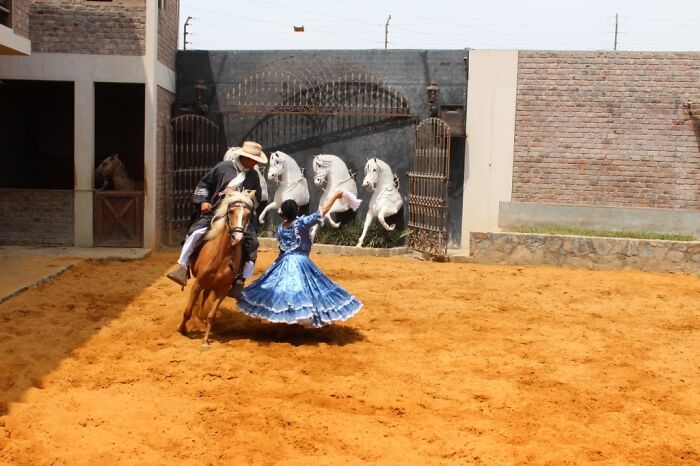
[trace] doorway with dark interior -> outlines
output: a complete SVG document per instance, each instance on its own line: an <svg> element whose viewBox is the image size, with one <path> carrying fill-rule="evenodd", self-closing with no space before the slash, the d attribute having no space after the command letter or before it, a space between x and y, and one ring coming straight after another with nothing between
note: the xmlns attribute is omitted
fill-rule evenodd
<svg viewBox="0 0 700 466"><path fill-rule="evenodd" d="M143 84L105 83L95 83L95 157L94 242L95 246L138 247L143 246L144 158L145 116L145 88Z"/></svg>

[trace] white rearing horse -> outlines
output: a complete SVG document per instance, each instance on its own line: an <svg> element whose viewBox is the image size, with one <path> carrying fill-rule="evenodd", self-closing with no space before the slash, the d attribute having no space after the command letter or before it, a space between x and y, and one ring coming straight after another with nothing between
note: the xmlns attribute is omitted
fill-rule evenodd
<svg viewBox="0 0 700 466"><path fill-rule="evenodd" d="M329 194L339 190L348 191L357 196L357 185L354 178L354 174L347 167L344 161L337 156L328 154L321 154L314 157L312 165L315 174L314 181L315 185L321 187L324 191L319 200L319 208L324 205ZM337 228L341 225L332 219L331 214L346 212L350 207L339 198L333 204L326 217L331 226Z"/></svg>
<svg viewBox="0 0 700 466"><path fill-rule="evenodd" d="M385 217L396 214L402 206L403 202L396 183L394 174L390 166L385 162L376 158L373 158L368 160L364 168L365 175L362 186L366 189L373 192L372 196L370 200L362 234L357 243L357 247L361 247L373 218L378 218L378 220L385 229L390 231L394 229L396 225L388 225L385 220Z"/></svg>
<svg viewBox="0 0 700 466"><path fill-rule="evenodd" d="M383 217L388 217L397 213L403 204L403 200L396 184L396 177L389 164L379 159L374 158L368 160L365 166L365 178L362 182L362 187L369 191L373 191L372 197L369 201L369 206L365 220L365 226L362 230L362 235L357 242L357 247L361 248L369 227L375 216L386 230L392 231L397 225L388 225Z"/></svg>
<svg viewBox="0 0 700 466"><path fill-rule="evenodd" d="M277 151L270 154L268 173L268 179L279 183L272 202L268 204L260 215L259 222L264 223L266 213L271 210L278 209L284 200L292 199L301 207L309 203L309 191L307 181L297 163L292 157L282 151Z"/></svg>

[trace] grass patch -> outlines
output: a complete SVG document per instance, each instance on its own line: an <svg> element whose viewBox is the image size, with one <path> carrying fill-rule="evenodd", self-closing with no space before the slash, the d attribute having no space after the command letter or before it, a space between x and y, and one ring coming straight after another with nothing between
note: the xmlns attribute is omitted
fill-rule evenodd
<svg viewBox="0 0 700 466"><path fill-rule="evenodd" d="M696 241L695 236L688 234L682 234L649 232L620 231L598 230L593 230L563 227L524 227L513 230L522 233L542 234L563 235L588 236L638 239L661 240L686 241Z"/></svg>
<svg viewBox="0 0 700 466"><path fill-rule="evenodd" d="M325 244L349 246L355 246L362 233L363 227L363 222L356 220L347 224L343 224L337 229L327 225L320 227L316 234L315 242L321 244ZM403 246L411 230L398 231L400 230L387 231L375 220L369 228L363 244L364 247L379 248L389 248Z"/></svg>

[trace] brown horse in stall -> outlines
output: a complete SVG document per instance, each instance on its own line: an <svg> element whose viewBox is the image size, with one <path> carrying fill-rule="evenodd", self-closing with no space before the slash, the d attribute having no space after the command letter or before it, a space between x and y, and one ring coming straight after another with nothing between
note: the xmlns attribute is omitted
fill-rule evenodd
<svg viewBox="0 0 700 466"><path fill-rule="evenodd" d="M133 191L136 187L136 183L129 175L124 164L119 158L119 154L115 153L102 160L95 172L103 179L103 184L100 190L105 189L108 185L110 180L112 180L114 186L114 190L119 191Z"/></svg>
<svg viewBox="0 0 700 466"><path fill-rule="evenodd" d="M202 247L191 268L192 274L195 278L183 316L183 320L177 328L180 333L187 335L187 323L191 317L194 307L199 304L197 315L201 321L207 309L210 309L206 315L207 326L203 341L203 346L209 346L209 336L216 313L235 278L240 274L242 243L251 215L255 191L238 192L229 190L220 202Z"/></svg>

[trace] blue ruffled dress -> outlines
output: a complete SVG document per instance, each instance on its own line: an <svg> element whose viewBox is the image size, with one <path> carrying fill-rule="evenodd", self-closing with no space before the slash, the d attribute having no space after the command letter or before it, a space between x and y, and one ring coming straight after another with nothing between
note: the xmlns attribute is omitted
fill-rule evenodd
<svg viewBox="0 0 700 466"><path fill-rule="evenodd" d="M310 215L299 217L287 228L279 226L276 234L282 253L267 271L247 288L245 288L237 304L241 311L250 316L278 323L299 324L310 327L320 327L349 319L361 309L362 303L346 290L331 281L308 257L313 242L309 233L312 226L322 223L322 214L318 211Z"/></svg>

